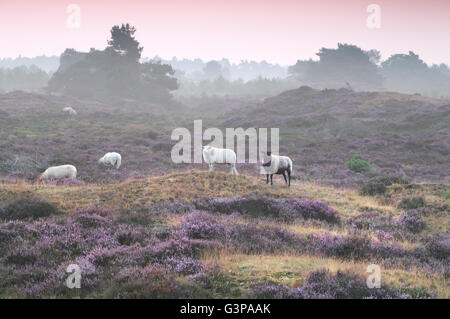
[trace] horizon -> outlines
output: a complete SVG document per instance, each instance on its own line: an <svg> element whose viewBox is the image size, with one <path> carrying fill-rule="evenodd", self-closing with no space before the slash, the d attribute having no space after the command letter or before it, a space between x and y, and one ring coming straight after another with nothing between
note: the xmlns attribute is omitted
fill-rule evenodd
<svg viewBox="0 0 450 319"><path fill-rule="evenodd" d="M9 45L0 52L0 58L48 56L59 56L67 47L86 52L91 48L105 49L112 25L129 23L137 28L136 38L144 48L143 57L158 57L168 60L175 56L179 59L201 59L205 61L227 59L232 63L247 61L266 62L284 66L293 65L298 60L317 59L316 53L322 48L335 48L339 42L356 45L365 50L375 49L381 51L382 61L394 54L405 54L412 51L428 64L450 64L448 33L450 29L450 1L436 0L431 7L428 2L420 0L410 1L403 0L394 2L385 0L376 1L380 8L380 28L369 29L366 19L372 14L366 8L373 2L361 0L348 0L337 3L327 0L312 4L305 1L281 0L254 1L250 0L240 4L237 0L225 1L221 0L211 1L199 0L189 3L178 0L171 0L164 3L153 1L143 2L138 0L92 1L83 0L69 1L36 0L32 2L25 0L19 0L14 2L0 3L0 12L8 13L1 19L4 27L0 29L0 36ZM70 3L76 3L80 9L80 26L71 29L67 23L73 11L67 11ZM11 28L17 32L11 33Z"/></svg>

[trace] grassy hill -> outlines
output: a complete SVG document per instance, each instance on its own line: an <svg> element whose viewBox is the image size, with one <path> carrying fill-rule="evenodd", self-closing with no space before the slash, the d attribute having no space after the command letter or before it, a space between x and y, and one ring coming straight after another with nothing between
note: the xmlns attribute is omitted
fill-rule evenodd
<svg viewBox="0 0 450 319"><path fill-rule="evenodd" d="M173 103L169 105L139 104L131 100L111 105L65 97L14 92L0 96L0 297L30 297L197 298L201 297L332 298L450 298L449 275L450 239L449 234L449 105L448 101L387 92L354 92L347 90L315 90L303 87L264 100L222 97L200 100L189 106ZM203 127L280 127L280 151L294 160L294 181L288 189L278 176L273 187L266 185L255 164L238 165L240 176L230 176L221 167L210 175L201 164L173 164L170 157L172 130L177 127L192 128L194 119L203 119ZM78 179L43 185L32 182L49 165L74 164L79 172ZM107 151L119 151L124 158L121 170L102 168L96 161ZM76 263L82 270L82 289L66 288L67 267ZM371 263L380 266L382 289L371 289L366 286L367 268ZM347 161L357 153L374 167L369 171L354 172ZM61 111L66 105L77 109L78 116L69 116Z"/></svg>
<svg viewBox="0 0 450 319"><path fill-rule="evenodd" d="M73 297L253 297L316 296L324 288L329 297L432 297L449 298L448 269L448 237L443 237L449 228L448 201L443 195L443 185L423 184L391 185L384 196L362 196L355 190L334 188L313 183L295 182L290 189L280 186L269 187L259 178L193 170L109 185L47 186L24 183L0 185L0 203L3 220L0 224L0 279L0 297L44 296ZM4 213L12 206L17 215L24 209L38 212L40 201L47 202L58 211L48 216L14 221ZM65 269L69 263L81 264L84 271L82 288L71 290L64 286ZM383 289L374 291L365 287L366 269L369 264L380 264ZM424 201L419 207L407 209L399 208L402 198L422 197ZM347 282L344 295L339 295L339 281ZM407 223L405 212L420 219ZM318 283L327 287L317 288Z"/></svg>
<svg viewBox="0 0 450 319"><path fill-rule="evenodd" d="M130 178L158 175L166 171L201 168L201 165L175 165L170 158L170 151L175 142L170 139L171 131L178 127L192 128L194 119L203 119L203 128L214 127L222 128L231 127L279 127L281 152L294 159L294 179L311 180L335 186L356 186L374 175L393 174L417 181L448 183L450 167L447 159L450 148L450 105L448 101L387 92L354 92L347 90L315 90L303 87L266 99L210 98L198 101L190 106L176 104L164 106L138 103L130 100L111 105L59 96L52 96L14 92L0 96L0 177L33 179L48 166L69 163L78 167L80 181L91 183L123 181ZM96 161L107 151L119 151L123 157L123 165L120 171L106 170L96 165ZM371 172L363 173L354 172L346 167L345 162L358 153L375 166ZM238 170L246 174L257 175L258 169L254 164L240 164ZM77 117L70 117L61 111L64 106L71 106L78 111Z"/></svg>

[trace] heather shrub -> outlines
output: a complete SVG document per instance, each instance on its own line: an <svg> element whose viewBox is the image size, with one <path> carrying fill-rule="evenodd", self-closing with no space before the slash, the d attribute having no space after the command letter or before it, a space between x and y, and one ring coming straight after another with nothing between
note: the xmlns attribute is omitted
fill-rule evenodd
<svg viewBox="0 0 450 319"><path fill-rule="evenodd" d="M401 199L397 206L399 207L397 208L407 209L407 210L419 208L425 206L425 201L423 197L421 196L417 196L415 197L408 197Z"/></svg>
<svg viewBox="0 0 450 319"><path fill-rule="evenodd" d="M410 212L405 212L396 220L397 224L409 231L413 233L420 233L425 227L425 223L421 216L416 213L409 211Z"/></svg>
<svg viewBox="0 0 450 319"><path fill-rule="evenodd" d="M229 227L226 235L227 237L227 243L237 250L247 254L274 253L280 253L294 251L300 246L301 242L295 233L292 232L279 227L268 227L263 225L259 225L254 223L239 223Z"/></svg>
<svg viewBox="0 0 450 319"><path fill-rule="evenodd" d="M234 212L238 212L245 215L249 215L254 217L265 216L278 216L278 207L275 200L267 197L259 196L252 196L250 197L219 198L205 199L199 200L195 202L196 207L200 209L226 214L230 214Z"/></svg>
<svg viewBox="0 0 450 319"><path fill-rule="evenodd" d="M385 194L387 187L382 183L373 181L369 181L362 186L359 193L362 195L370 196L381 195Z"/></svg>
<svg viewBox="0 0 450 319"><path fill-rule="evenodd" d="M226 214L231 214L236 212L253 217L270 217L277 218L286 222L290 222L298 218L305 219L311 219L322 220L331 223L339 223L339 217L336 211L325 202L284 198L280 199L275 199L262 196L254 196L252 197L217 198L197 200L195 204L197 208L204 210Z"/></svg>
<svg viewBox="0 0 450 319"><path fill-rule="evenodd" d="M299 217L305 219L311 219L322 220L334 224L339 223L340 219L337 212L326 203L326 202L314 200L303 200L293 199L287 202L289 203L286 205L281 204L280 214L286 216L292 216L295 218Z"/></svg>
<svg viewBox="0 0 450 319"><path fill-rule="evenodd" d="M248 297L252 298L261 299L284 299L287 297L289 290L287 286L279 284L269 283L254 283L249 289L247 293Z"/></svg>
<svg viewBox="0 0 450 319"><path fill-rule="evenodd" d="M345 163L348 169L352 170L352 171L361 173L362 172L370 171L373 167L373 165L369 162L362 159L362 155L360 154L356 154L349 160Z"/></svg>
<svg viewBox="0 0 450 319"><path fill-rule="evenodd" d="M248 222L236 221L233 214L222 221L215 216L204 212L195 212L182 221L181 227L182 235L192 239L217 241L244 253L276 253L295 250L299 242L296 234L280 227L271 227L254 222Z"/></svg>
<svg viewBox="0 0 450 319"><path fill-rule="evenodd" d="M361 278L356 274L352 272L339 270L334 274L324 268L310 272L302 286L290 289L286 285L276 284L258 283L253 285L248 291L248 296L252 298L265 299L280 299L284 298L293 299L386 299L399 298L403 299L416 298L429 298L433 296L423 287L394 288L386 286L378 288L369 288L366 283L365 279Z"/></svg>
<svg viewBox="0 0 450 319"><path fill-rule="evenodd" d="M409 184L409 181L401 177L393 175L388 175L384 176L379 176L372 178L364 184L360 190L360 195L366 195L370 196L381 195L385 194L388 186L395 184L403 184L401 185Z"/></svg>
<svg viewBox="0 0 450 319"><path fill-rule="evenodd" d="M197 239L207 239L211 240L216 239L224 239L225 233L225 228L222 224L218 222L216 217L212 215L205 212L200 211L193 213L184 219L181 228L184 234L190 238Z"/></svg>
<svg viewBox="0 0 450 319"><path fill-rule="evenodd" d="M195 206L191 204L184 201L161 201L149 207L149 213L166 213L183 214L187 214L192 212L195 208Z"/></svg>
<svg viewBox="0 0 450 319"><path fill-rule="evenodd" d="M391 217L382 212L378 211L370 211L366 212L363 212L356 216L349 219L347 223L353 228L361 230L393 230L395 227Z"/></svg>
<svg viewBox="0 0 450 319"><path fill-rule="evenodd" d="M436 234L430 239L428 241L425 246L430 255L440 260L448 262L450 257L450 236L447 234Z"/></svg>
<svg viewBox="0 0 450 319"><path fill-rule="evenodd" d="M15 220L36 219L53 215L57 214L58 212L57 208L53 204L37 199L23 198L7 203L0 207L0 219L7 220Z"/></svg>
<svg viewBox="0 0 450 319"><path fill-rule="evenodd" d="M402 177L394 175L386 175L384 176L378 176L371 179L372 181L376 182L381 183L386 186L390 186L396 184L405 185L409 184L409 181L406 179Z"/></svg>
<svg viewBox="0 0 450 319"><path fill-rule="evenodd" d="M169 274L165 269L153 266L149 266L144 268L134 267L123 268L115 277L111 286L105 291L105 297L110 298L133 299L177 298L184 297L179 293L180 285L174 276Z"/></svg>
<svg viewBox="0 0 450 319"><path fill-rule="evenodd" d="M321 269L310 273L306 279L305 283L300 287L292 289L288 294L288 298L299 299L320 299L324 298L331 299L385 299L398 298L405 299L421 297L423 296L412 295L405 292L405 289L399 288L384 287L376 288L369 288L366 283L365 279L361 278L356 274L351 272L338 270L334 275L327 270ZM423 297L429 297L432 295L428 293Z"/></svg>

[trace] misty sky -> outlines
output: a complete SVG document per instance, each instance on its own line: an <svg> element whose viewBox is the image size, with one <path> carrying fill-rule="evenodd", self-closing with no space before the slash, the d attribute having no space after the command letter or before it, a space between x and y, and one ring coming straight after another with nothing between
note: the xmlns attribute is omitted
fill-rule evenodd
<svg viewBox="0 0 450 319"><path fill-rule="evenodd" d="M146 0L0 0L0 38L2 42L0 57L48 55L59 55L67 47L85 51L92 47L104 49L111 25L128 22L137 27L136 37L145 48L142 56L151 57L158 55L164 58L179 57L194 58L198 57L205 60L227 58L234 62L244 59L286 64L293 64L298 59L315 58L315 53L322 47L336 47L337 42L355 44L365 49L379 49L385 59L392 53L407 53L410 49L417 53L428 63L450 63L450 0L444 0L339 0L310 1L296 0ZM366 9L371 2L381 6L381 29L369 29L366 25L367 14ZM66 22L69 15L66 11L68 5L74 3L81 7L81 28L69 29Z"/></svg>

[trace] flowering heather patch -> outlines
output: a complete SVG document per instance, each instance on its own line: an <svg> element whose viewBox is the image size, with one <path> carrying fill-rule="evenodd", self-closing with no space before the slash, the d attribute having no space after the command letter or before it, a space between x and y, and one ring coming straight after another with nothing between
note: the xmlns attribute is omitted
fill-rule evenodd
<svg viewBox="0 0 450 319"><path fill-rule="evenodd" d="M322 220L331 223L339 223L339 217L336 211L323 201L291 199L289 198L275 199L263 196L253 197L216 198L198 200L195 204L201 209L224 214L230 214L234 212L238 212L244 215L255 217L272 217L277 218L283 221L290 222L298 218L303 219L311 219Z"/></svg>
<svg viewBox="0 0 450 319"><path fill-rule="evenodd" d="M206 212L195 212L190 215L186 217L181 227L182 231L187 237L195 239L209 239L207 240L222 239L222 241L225 237L225 228L223 224L219 222L216 217Z"/></svg>
<svg viewBox="0 0 450 319"><path fill-rule="evenodd" d="M426 247L426 248L430 255L440 260L448 262L447 263L447 267L449 266L450 258L450 235L448 234L436 234L427 242Z"/></svg>
<svg viewBox="0 0 450 319"><path fill-rule="evenodd" d="M402 299L419 298L431 298L433 295L423 288L395 288L384 286L377 288L368 288L365 280L353 273L338 270L334 275L324 268L310 273L302 286L291 289L283 285L277 284L269 284L259 283L255 285L249 290L248 295L253 298L278 299L282 298L297 299L389 299L398 298Z"/></svg>
<svg viewBox="0 0 450 319"><path fill-rule="evenodd" d="M421 216L416 213L412 213L411 211L409 212L405 212L400 216L396 222L402 227L409 231L413 233L420 233L425 227L425 223Z"/></svg>
<svg viewBox="0 0 450 319"><path fill-rule="evenodd" d="M161 201L161 202L154 204L149 208L149 212L152 213L165 213L182 214L186 214L191 212L195 209L194 205L183 201Z"/></svg>
<svg viewBox="0 0 450 319"><path fill-rule="evenodd" d="M279 227L270 227L254 222L241 222L234 219L234 215L228 216L224 219L220 220L214 215L204 212L195 212L183 220L181 227L183 234L192 239L199 239L216 240L239 251L250 254L255 253L273 253L290 251L294 251L296 246L300 242L295 234L289 231Z"/></svg>

